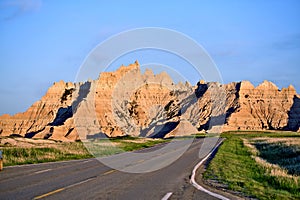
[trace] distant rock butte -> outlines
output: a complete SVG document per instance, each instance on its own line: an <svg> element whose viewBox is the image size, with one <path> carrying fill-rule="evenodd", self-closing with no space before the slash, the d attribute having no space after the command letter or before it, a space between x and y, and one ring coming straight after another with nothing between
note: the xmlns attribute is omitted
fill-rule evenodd
<svg viewBox="0 0 300 200"><path fill-rule="evenodd" d="M300 131L300 97L296 92L293 86L279 90L275 84L265 81L255 88L249 81L225 84L221 84L214 82L206 83L201 80L196 86L192 86L188 83L174 83L167 73L163 72L156 75L150 70L141 73L138 61L126 67L122 65L116 72L102 72L97 80L92 80L82 83L66 83L62 81L53 84L42 98L36 102L25 112L11 116L7 114L0 116L0 136L18 135L29 138L41 138L68 141L108 136L113 137L127 135L149 137L170 137L186 135L209 131L250 130L281 130Z"/></svg>

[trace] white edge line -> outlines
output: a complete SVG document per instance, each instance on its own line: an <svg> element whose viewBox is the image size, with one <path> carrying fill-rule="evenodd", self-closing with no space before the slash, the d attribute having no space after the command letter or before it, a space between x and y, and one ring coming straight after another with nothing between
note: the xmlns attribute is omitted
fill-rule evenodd
<svg viewBox="0 0 300 200"><path fill-rule="evenodd" d="M194 168L192 172L191 181L190 181L193 186L197 189L206 193L214 197L218 198L222 200L229 200L229 199L221 195L210 191L201 186L196 182L195 177L197 169L207 160L210 156L219 146L222 142L223 141L219 142L219 144L214 147L209 154L198 163Z"/></svg>
<svg viewBox="0 0 300 200"><path fill-rule="evenodd" d="M161 200L168 200L173 193L171 192L170 192L166 194Z"/></svg>

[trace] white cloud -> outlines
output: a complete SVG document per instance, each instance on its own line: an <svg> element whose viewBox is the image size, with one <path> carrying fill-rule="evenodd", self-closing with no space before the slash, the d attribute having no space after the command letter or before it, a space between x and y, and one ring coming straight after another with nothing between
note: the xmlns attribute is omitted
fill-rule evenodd
<svg viewBox="0 0 300 200"><path fill-rule="evenodd" d="M42 1L40 0L19 0L11 1L7 0L9 1L3 1L1 4L1 10L7 9L10 8L14 8L13 11L8 13L4 20L11 20L22 15L26 13L35 12L41 9Z"/></svg>

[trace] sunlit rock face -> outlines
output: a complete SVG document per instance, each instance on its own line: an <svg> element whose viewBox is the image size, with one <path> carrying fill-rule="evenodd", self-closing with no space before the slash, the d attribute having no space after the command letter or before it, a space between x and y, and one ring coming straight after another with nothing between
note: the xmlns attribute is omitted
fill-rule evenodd
<svg viewBox="0 0 300 200"><path fill-rule="evenodd" d="M229 116L223 130L288 130L297 131L299 128L300 112L300 108L299 99L293 86L289 86L288 88L284 88L280 91L277 86L270 82L265 81L261 84L255 88L250 82L246 81L241 81L238 94L237 109Z"/></svg>
<svg viewBox="0 0 300 200"><path fill-rule="evenodd" d="M122 66L114 72L102 72L97 80L90 80L83 83L66 83L62 81L53 84L42 98L31 106L27 111L11 116L7 114L0 116L0 136L18 135L30 138L41 138L68 141L74 141L79 139L99 137L114 137L126 135L160 138L194 134L200 132L209 132L235 130L283 130L300 131L300 97L292 86L280 90L273 83L266 81L256 87L247 81L225 84L210 82L199 81L196 86L192 86L188 83L174 83L168 74L164 72L156 75L149 69L142 73L138 61L128 66Z"/></svg>

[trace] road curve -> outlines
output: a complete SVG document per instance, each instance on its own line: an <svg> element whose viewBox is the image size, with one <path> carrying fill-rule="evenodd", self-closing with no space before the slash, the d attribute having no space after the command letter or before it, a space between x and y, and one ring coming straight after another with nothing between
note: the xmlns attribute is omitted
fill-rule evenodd
<svg viewBox="0 0 300 200"><path fill-rule="evenodd" d="M197 183L195 179L196 175L196 172L203 163L214 153L221 144L222 143L222 139L211 151L208 155L203 158L194 168L192 172L191 179L191 181L190 181L193 186L199 190L204 192L210 195L211 196L215 197L221 200L228 200L230 199L226 197L221 195L208 190Z"/></svg>
<svg viewBox="0 0 300 200"><path fill-rule="evenodd" d="M4 168L0 175L0 195L1 199L122 199L160 199L218 199L194 188L190 183L190 177L193 167L203 158L199 158L199 151L204 139L196 139L182 156L169 166L152 172L144 173L129 173L109 168L96 159L89 159L49 163L11 167ZM140 159L133 163L142 166L152 162L148 159ZM161 147L158 146L142 150L141 152L150 152ZM171 152L166 152L157 156L161 157L165 159Z"/></svg>

